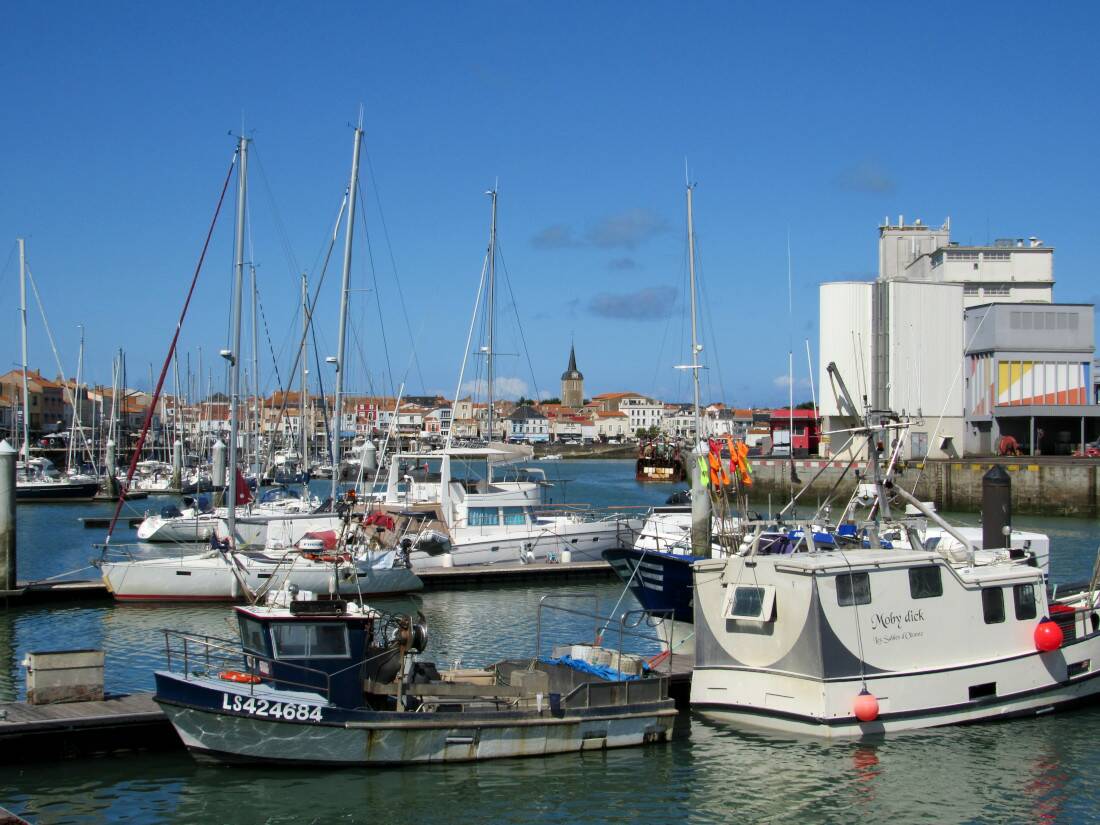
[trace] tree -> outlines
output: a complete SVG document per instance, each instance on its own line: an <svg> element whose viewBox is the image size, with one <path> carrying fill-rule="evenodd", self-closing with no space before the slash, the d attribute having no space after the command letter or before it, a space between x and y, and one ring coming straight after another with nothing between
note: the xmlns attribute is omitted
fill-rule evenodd
<svg viewBox="0 0 1100 825"><path fill-rule="evenodd" d="M805 401L798 404L793 409L804 410L815 410L816 406L813 401Z"/></svg>

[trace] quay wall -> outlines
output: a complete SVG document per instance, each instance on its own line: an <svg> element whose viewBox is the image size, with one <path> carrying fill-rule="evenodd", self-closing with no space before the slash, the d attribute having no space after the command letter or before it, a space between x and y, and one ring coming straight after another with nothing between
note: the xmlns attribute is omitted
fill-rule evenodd
<svg viewBox="0 0 1100 825"><path fill-rule="evenodd" d="M916 484L915 495L922 500L935 502L937 510L976 513L981 509L982 477L996 463L1005 468L1012 482L1013 513L1100 518L1099 461L1087 459L1022 458L1009 460L985 458L909 462L898 476L898 482L911 491ZM794 465L799 481L793 485L796 492L805 485L809 487L799 500L800 512L816 506L840 480L833 502L842 503L854 490L857 483L853 469L844 474L846 462L795 458ZM790 479L791 461L783 458L759 458L751 460L754 476L752 499L756 506L766 502L769 495L774 509L779 509L788 500L792 485Z"/></svg>

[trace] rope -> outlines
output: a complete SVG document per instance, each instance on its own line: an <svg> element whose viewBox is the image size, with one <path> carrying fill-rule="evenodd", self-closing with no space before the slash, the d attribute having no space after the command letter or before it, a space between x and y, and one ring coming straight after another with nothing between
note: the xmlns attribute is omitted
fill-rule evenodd
<svg viewBox="0 0 1100 825"><path fill-rule="evenodd" d="M167 356L162 367L152 399L147 410L138 442L133 451L125 482L121 486L119 497L108 530L105 542L109 544L136 468L137 463L151 424L153 414L157 406L169 366L175 351L178 340L211 240L237 160L238 154L235 150L207 233L175 331L172 338Z"/></svg>

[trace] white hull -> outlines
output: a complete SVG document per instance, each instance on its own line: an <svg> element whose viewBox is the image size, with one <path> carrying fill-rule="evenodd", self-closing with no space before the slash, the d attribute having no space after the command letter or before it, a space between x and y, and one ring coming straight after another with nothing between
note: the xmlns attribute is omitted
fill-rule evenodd
<svg viewBox="0 0 1100 825"><path fill-rule="evenodd" d="M620 546L620 535L627 535L626 531L620 532L615 522L579 522L563 519L542 519L538 525L518 525L514 528L457 528L452 530L451 561L454 566L479 565L498 563L523 563L531 561L546 561L550 555L560 561L562 552L569 550L573 561L602 561L602 551ZM430 553L415 549L411 554L411 563L414 569L445 567L446 552Z"/></svg>
<svg viewBox="0 0 1100 825"><path fill-rule="evenodd" d="M235 601L243 597L239 579L220 552L196 555L128 562L103 562L101 572L105 583L116 599L142 601ZM408 568L385 565L376 569L362 562L354 566L345 563L335 570L333 564L296 559L293 565L278 565L238 555L242 562L237 571L251 590L271 586L271 578L280 589L296 584L300 589L323 593L334 592L348 596L411 592L423 588L420 580Z"/></svg>
<svg viewBox="0 0 1100 825"><path fill-rule="evenodd" d="M214 514L194 517L177 517L166 519L159 516L148 516L138 527L137 540L149 542L205 543L209 540L219 520Z"/></svg>

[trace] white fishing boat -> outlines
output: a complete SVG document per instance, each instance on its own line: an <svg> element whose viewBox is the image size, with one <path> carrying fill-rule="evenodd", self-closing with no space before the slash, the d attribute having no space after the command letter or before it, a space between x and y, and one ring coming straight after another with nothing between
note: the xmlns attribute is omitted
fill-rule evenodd
<svg viewBox="0 0 1100 825"><path fill-rule="evenodd" d="M703 713L740 724L827 737L861 737L924 727L1041 714L1085 701L1100 692L1100 613L1100 556L1090 585L1056 595L1046 587L1050 545L1026 539L1017 542L1009 525L1010 497L1005 485L1000 502L987 501L982 548L890 478L896 448L883 478L878 467L890 432L904 432L907 423L890 414L866 410L860 431L867 439L869 482L855 496L873 504L873 518L861 524L847 521L824 534L814 522L794 522L777 535L772 525L758 523L737 550L723 558L694 561L695 660L691 705ZM890 506L901 499L911 512L893 516ZM846 405L856 408L840 382Z"/></svg>

